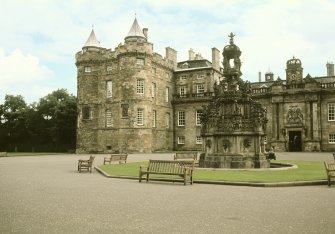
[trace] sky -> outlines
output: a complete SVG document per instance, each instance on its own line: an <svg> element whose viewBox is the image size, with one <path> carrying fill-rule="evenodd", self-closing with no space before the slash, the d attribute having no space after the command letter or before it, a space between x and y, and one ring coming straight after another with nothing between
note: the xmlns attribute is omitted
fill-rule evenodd
<svg viewBox="0 0 335 234"><path fill-rule="evenodd" d="M1 0L0 13L0 103L4 102L5 94L22 95L27 103L33 103L55 90L63 88L76 95L76 78L75 53L81 50L93 28L102 47L114 49L125 40L136 15L140 28L148 28L148 41L154 44L154 51L164 56L166 47L171 47L178 51L178 61L188 60L188 50L191 48L205 58L211 61L211 48L216 47L222 52L223 47L229 43L228 35L232 32L236 35L233 42L242 50L242 79L254 82L259 80L257 73L261 72L263 81L265 72L272 71L275 77L285 78L286 62L294 56L302 61L305 77L308 73L313 77L326 76L326 62L335 62L335 0L205 0L128 0L124 1L120 0Z"/></svg>

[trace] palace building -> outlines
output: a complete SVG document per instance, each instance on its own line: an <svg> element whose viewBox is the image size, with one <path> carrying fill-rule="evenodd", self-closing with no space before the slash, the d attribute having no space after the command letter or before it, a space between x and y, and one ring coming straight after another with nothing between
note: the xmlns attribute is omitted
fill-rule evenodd
<svg viewBox="0 0 335 234"><path fill-rule="evenodd" d="M76 52L78 113L77 130L77 153L140 152L175 151L201 151L203 147L203 138L201 134L201 117L204 106L208 106L214 95L214 85L225 79L220 59L220 51L216 48L212 48L212 57L210 61L190 49L188 61L177 61L177 51L167 46L165 56L153 52L153 45L148 38L148 28L141 29L136 18L129 32L124 39L124 43L118 45L114 50L101 47L93 30L80 52ZM335 151L335 87L334 64L327 62L327 76L318 77L304 76L302 62L295 57L287 61L286 72L286 79L274 78L274 74L270 72L265 74L265 81L251 83L253 99L258 102L265 108L268 120L263 145L268 148L272 146L277 151Z"/></svg>

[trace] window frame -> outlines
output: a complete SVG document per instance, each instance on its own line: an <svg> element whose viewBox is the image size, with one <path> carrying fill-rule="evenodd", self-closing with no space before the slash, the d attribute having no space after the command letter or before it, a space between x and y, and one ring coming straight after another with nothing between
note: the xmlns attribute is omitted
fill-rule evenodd
<svg viewBox="0 0 335 234"><path fill-rule="evenodd" d="M85 66L84 68L84 72L87 73L91 73L92 71L92 67L90 66Z"/></svg>
<svg viewBox="0 0 335 234"><path fill-rule="evenodd" d="M92 116L91 117L92 113L91 115L91 110L90 106L86 106L88 105L82 107L82 120L91 120Z"/></svg>
<svg viewBox="0 0 335 234"><path fill-rule="evenodd" d="M106 128L110 128L113 127L112 111L109 109L107 109L106 112Z"/></svg>
<svg viewBox="0 0 335 234"><path fill-rule="evenodd" d="M145 64L145 59L143 58L136 58L136 65L144 66Z"/></svg>
<svg viewBox="0 0 335 234"><path fill-rule="evenodd" d="M335 103L328 103L328 121L335 121Z"/></svg>
<svg viewBox="0 0 335 234"><path fill-rule="evenodd" d="M139 94L144 94L144 90L145 86L144 88L145 84L144 79L137 79L136 84L137 84L136 87L136 93Z"/></svg>
<svg viewBox="0 0 335 234"><path fill-rule="evenodd" d="M136 122L137 126L143 126L144 124L144 110L143 108L139 108L137 109Z"/></svg>
<svg viewBox="0 0 335 234"><path fill-rule="evenodd" d="M171 88L167 87L165 89L165 102L169 102L169 97L170 89Z"/></svg>
<svg viewBox="0 0 335 234"><path fill-rule="evenodd" d="M196 144L198 145L202 145L203 143L203 138L200 136L196 136ZM200 139L202 140L199 140Z"/></svg>
<svg viewBox="0 0 335 234"><path fill-rule="evenodd" d="M185 145L185 140L186 142L185 136L178 136L178 144L181 145Z"/></svg>
<svg viewBox="0 0 335 234"><path fill-rule="evenodd" d="M196 119L195 123L196 121L196 126L201 126L202 125L201 122L201 116L203 113L203 111L201 110L196 110L195 114L196 116L195 115Z"/></svg>
<svg viewBox="0 0 335 234"><path fill-rule="evenodd" d="M186 122L186 120L185 115L186 117L185 111L178 111L178 120L177 118L178 122L178 126L185 126Z"/></svg>
<svg viewBox="0 0 335 234"><path fill-rule="evenodd" d="M152 127L155 128L156 128L157 122L156 124L157 116L157 111L155 110L153 110L152 115Z"/></svg>
<svg viewBox="0 0 335 234"><path fill-rule="evenodd" d="M106 98L112 98L113 96L113 82L111 80L107 80L109 81L106 81Z"/></svg>
<svg viewBox="0 0 335 234"><path fill-rule="evenodd" d="M331 144L335 144L335 133L329 133L328 138L328 143Z"/></svg>
<svg viewBox="0 0 335 234"><path fill-rule="evenodd" d="M182 97L186 97L187 91L187 87L185 86L180 86L179 89L179 96Z"/></svg>

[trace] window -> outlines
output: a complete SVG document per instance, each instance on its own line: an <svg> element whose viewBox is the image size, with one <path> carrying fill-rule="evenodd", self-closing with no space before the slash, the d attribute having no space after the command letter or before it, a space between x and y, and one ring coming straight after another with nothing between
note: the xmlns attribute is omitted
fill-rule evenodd
<svg viewBox="0 0 335 234"><path fill-rule="evenodd" d="M201 125L201 120L202 110L196 110L196 124L197 126Z"/></svg>
<svg viewBox="0 0 335 234"><path fill-rule="evenodd" d="M329 134L329 143L335 143L335 134Z"/></svg>
<svg viewBox="0 0 335 234"><path fill-rule="evenodd" d="M204 85L202 84L198 84L196 87L197 93L199 94L200 93L204 93Z"/></svg>
<svg viewBox="0 0 335 234"><path fill-rule="evenodd" d="M166 87L165 99L167 103L168 101L169 103L169 87Z"/></svg>
<svg viewBox="0 0 335 234"><path fill-rule="evenodd" d="M335 103L329 103L328 106L328 120L331 121L335 121Z"/></svg>
<svg viewBox="0 0 335 234"><path fill-rule="evenodd" d="M180 75L180 80L186 80L186 75L182 75L181 77Z"/></svg>
<svg viewBox="0 0 335 234"><path fill-rule="evenodd" d="M170 126L170 113L166 113L166 120L165 118L166 124L166 125L167 130Z"/></svg>
<svg viewBox="0 0 335 234"><path fill-rule="evenodd" d="M112 111L111 110L107 110L106 113L106 127L108 128L113 126L112 121Z"/></svg>
<svg viewBox="0 0 335 234"><path fill-rule="evenodd" d="M127 118L128 116L128 106L130 105L126 104L121 104L122 112L122 118Z"/></svg>
<svg viewBox="0 0 335 234"><path fill-rule="evenodd" d="M156 95L156 83L152 83L152 94L151 92L153 99Z"/></svg>
<svg viewBox="0 0 335 234"><path fill-rule="evenodd" d="M202 137L200 136L196 136L196 144L202 144L203 142Z"/></svg>
<svg viewBox="0 0 335 234"><path fill-rule="evenodd" d="M138 79L137 82L137 94L144 94L144 80L140 79Z"/></svg>
<svg viewBox="0 0 335 234"><path fill-rule="evenodd" d="M139 65L144 65L144 59L142 58L137 58L136 60L136 64Z"/></svg>
<svg viewBox="0 0 335 234"><path fill-rule="evenodd" d="M88 106L83 106L82 111L82 119L85 120L89 120L91 115L90 111L90 107Z"/></svg>
<svg viewBox="0 0 335 234"><path fill-rule="evenodd" d="M108 98L112 98L112 81L107 81L106 84L106 97Z"/></svg>
<svg viewBox="0 0 335 234"><path fill-rule="evenodd" d="M106 69L108 73L109 72L112 71L112 66L111 65L107 65Z"/></svg>
<svg viewBox="0 0 335 234"><path fill-rule="evenodd" d="M137 125L144 125L144 110L142 109L137 109Z"/></svg>
<svg viewBox="0 0 335 234"><path fill-rule="evenodd" d="M180 90L179 88L180 92L180 97L186 97L186 86L180 86Z"/></svg>
<svg viewBox="0 0 335 234"><path fill-rule="evenodd" d="M185 137L183 136L179 136L178 139L178 144L185 144Z"/></svg>
<svg viewBox="0 0 335 234"><path fill-rule="evenodd" d="M91 71L91 67L89 66L85 66L84 69L85 74L86 73L90 73Z"/></svg>
<svg viewBox="0 0 335 234"><path fill-rule="evenodd" d="M156 110L153 110L152 117L152 127L156 127Z"/></svg>
<svg viewBox="0 0 335 234"><path fill-rule="evenodd" d="M204 79L205 77L205 75L201 74L199 75L198 73L197 78L198 79Z"/></svg>
<svg viewBox="0 0 335 234"><path fill-rule="evenodd" d="M185 126L185 112L183 111L179 111L178 114L178 126Z"/></svg>

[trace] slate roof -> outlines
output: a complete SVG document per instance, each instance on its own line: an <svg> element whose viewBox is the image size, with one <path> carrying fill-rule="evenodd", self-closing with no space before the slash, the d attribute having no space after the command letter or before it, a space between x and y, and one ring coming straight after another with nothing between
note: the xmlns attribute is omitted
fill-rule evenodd
<svg viewBox="0 0 335 234"><path fill-rule="evenodd" d="M93 29L92 29L91 33L89 37L84 46L85 47L100 47L100 43L97 39Z"/></svg>
<svg viewBox="0 0 335 234"><path fill-rule="evenodd" d="M139 25L137 20L135 17L135 19L130 30L127 35L126 38L131 37L141 37L146 39L145 35L144 35L142 30Z"/></svg>

